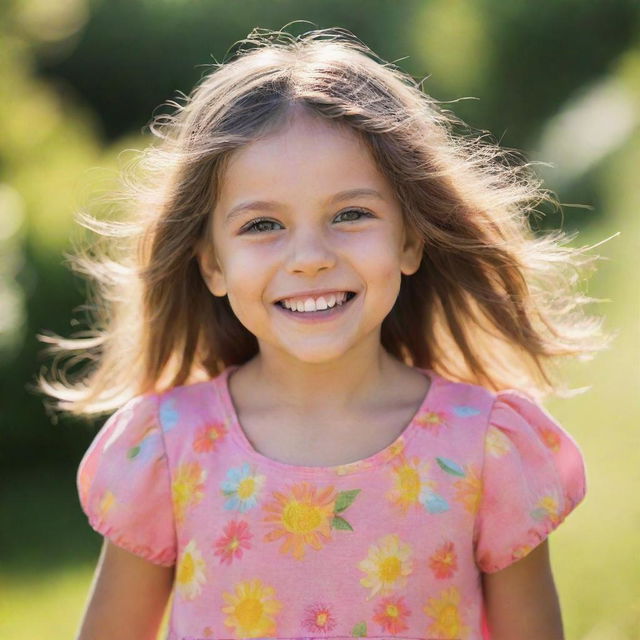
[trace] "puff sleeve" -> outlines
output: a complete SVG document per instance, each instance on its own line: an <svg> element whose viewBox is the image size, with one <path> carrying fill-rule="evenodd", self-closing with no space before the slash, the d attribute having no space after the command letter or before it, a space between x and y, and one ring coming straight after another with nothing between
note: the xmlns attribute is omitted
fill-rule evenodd
<svg viewBox="0 0 640 640"><path fill-rule="evenodd" d="M144 394L133 398L109 417L95 437L80 462L76 477L79 500L92 528L117 545L153 563L165 566L174 565L176 556L176 538L172 504L171 482L163 435L158 418L158 395Z"/></svg>
<svg viewBox="0 0 640 640"><path fill-rule="evenodd" d="M486 573L492 573L502 569L525 556L543 541L582 500L586 492L586 481L584 461L580 448L570 434L563 429L544 408L518 391L508 390L497 393L490 416L485 436L480 502L476 517L474 533L474 548L476 563L480 570Z"/></svg>

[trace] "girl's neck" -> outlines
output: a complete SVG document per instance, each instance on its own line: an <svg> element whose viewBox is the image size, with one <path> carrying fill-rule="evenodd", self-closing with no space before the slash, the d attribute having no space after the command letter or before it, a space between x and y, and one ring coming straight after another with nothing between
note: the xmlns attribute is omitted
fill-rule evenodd
<svg viewBox="0 0 640 640"><path fill-rule="evenodd" d="M261 404L260 399L268 406L278 406L296 413L304 414L325 415L368 413L373 405L389 395L389 391L400 382L415 375L411 368L391 356L381 347L377 350L347 357L338 362L322 363L307 363L259 354L239 368L233 375L236 388L250 389L256 404Z"/></svg>

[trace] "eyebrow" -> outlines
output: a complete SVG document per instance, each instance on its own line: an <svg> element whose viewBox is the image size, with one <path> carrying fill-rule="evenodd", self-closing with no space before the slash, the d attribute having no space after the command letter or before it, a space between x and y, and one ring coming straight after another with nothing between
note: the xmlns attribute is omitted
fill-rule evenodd
<svg viewBox="0 0 640 640"><path fill-rule="evenodd" d="M279 207L280 203L273 201L255 200L257 201L249 201L241 203L233 207L225 216L224 223L228 224L235 218L246 211L251 210L273 211ZM346 200L362 197L372 197L384 201L386 200L381 193L374 189L370 188L355 188L336 193L325 201L329 205Z"/></svg>

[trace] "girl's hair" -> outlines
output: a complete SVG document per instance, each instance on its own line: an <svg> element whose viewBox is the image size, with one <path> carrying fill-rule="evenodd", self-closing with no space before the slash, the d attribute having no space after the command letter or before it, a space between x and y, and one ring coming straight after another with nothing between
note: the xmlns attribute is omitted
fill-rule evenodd
<svg viewBox="0 0 640 640"><path fill-rule="evenodd" d="M597 301L576 291L581 269L597 259L566 245L572 238L559 230L535 237L527 218L543 200L558 207L558 203L529 170L497 145L480 137L454 133L454 127L468 127L422 91L421 83L382 60L345 29L314 30L296 37L282 31L254 29L232 56L203 78L182 105L169 100L176 112L154 117L149 128L162 142L148 147L123 174L121 197L130 207L129 220L104 221L79 211L77 222L110 240L94 257L83 247L71 259L71 267L95 280L97 293L89 332L74 339L37 335L56 356L80 352L69 361L90 360L78 382L67 381L63 367L61 381L38 378L38 389L57 400L55 409L77 415L109 412L136 395L213 377L229 364L243 364L258 352L258 340L238 321L226 297L213 296L204 284L195 254L203 242L211 244L211 217L227 159L235 150L281 127L295 107L350 128L366 142L380 170L394 187L408 228L424 237L422 264L414 275L402 275L399 296L381 328L382 346L392 355L410 365L432 369L452 379L483 385L489 389L518 388L536 398L548 392L570 395L549 373L559 356L578 356L587 360L611 340L601 334L602 319L581 314L582 304Z"/></svg>

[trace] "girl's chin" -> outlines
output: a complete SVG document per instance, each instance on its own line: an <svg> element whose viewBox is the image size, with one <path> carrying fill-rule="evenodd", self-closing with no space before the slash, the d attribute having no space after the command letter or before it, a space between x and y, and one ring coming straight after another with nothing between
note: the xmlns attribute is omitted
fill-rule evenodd
<svg viewBox="0 0 640 640"><path fill-rule="evenodd" d="M360 334L354 335L351 331L345 332L333 331L322 334L316 331L310 332L301 332L297 335L279 333L271 337L276 339L270 341L270 351L275 355L273 347L277 353L282 355L282 360L290 362L292 367L310 365L315 365L328 367L333 364L338 368L343 368L354 358L354 354L361 352L365 347L364 343L370 344L368 338Z"/></svg>

